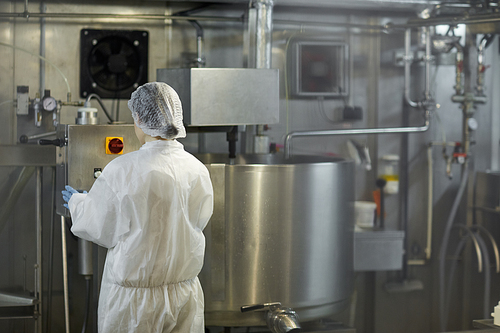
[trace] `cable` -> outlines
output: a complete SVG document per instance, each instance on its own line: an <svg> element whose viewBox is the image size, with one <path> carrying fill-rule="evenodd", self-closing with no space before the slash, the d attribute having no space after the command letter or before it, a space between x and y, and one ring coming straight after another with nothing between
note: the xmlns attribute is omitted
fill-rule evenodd
<svg viewBox="0 0 500 333"><path fill-rule="evenodd" d="M16 50L22 51L31 55L39 58L46 62L55 68L60 74L64 80L67 87L67 91L69 95L71 94L71 90L68 81L66 77L60 69L52 62L47 59L46 58L22 48L9 44L2 42L0 42L0 46L1 45L12 48Z"/></svg>
<svg viewBox="0 0 500 333"><path fill-rule="evenodd" d="M317 97L319 109L320 114L324 119L326 121L329 123L335 124L335 121L329 118L326 114L326 112L324 106L324 97L322 96Z"/></svg>
<svg viewBox="0 0 500 333"><path fill-rule="evenodd" d="M8 100L3 102L2 103L1 101L0 106L2 106L9 103L13 103L15 101L13 100Z"/></svg>

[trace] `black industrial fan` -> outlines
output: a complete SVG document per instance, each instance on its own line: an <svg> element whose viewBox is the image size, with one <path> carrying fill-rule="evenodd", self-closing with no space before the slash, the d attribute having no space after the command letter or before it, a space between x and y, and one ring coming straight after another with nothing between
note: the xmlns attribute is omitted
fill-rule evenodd
<svg viewBox="0 0 500 333"><path fill-rule="evenodd" d="M148 31L99 30L82 29L81 34L80 88L80 96L84 98L93 92L103 98L128 99L135 88L147 82L148 62Z"/></svg>

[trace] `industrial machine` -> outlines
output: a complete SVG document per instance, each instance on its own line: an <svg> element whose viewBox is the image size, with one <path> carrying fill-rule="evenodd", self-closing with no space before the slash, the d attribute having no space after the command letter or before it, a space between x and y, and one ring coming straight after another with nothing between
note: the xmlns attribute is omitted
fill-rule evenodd
<svg viewBox="0 0 500 333"><path fill-rule="evenodd" d="M207 154L198 156L209 168L214 188L214 214L205 230L207 244L204 268L200 276L205 295L206 324L218 326L252 326L265 325L265 315L261 312L240 312L240 306L278 302L297 311L301 322L326 317L341 310L347 305L352 289L353 263L353 231L354 173L353 162L338 158L311 156L296 156L285 160L282 155L239 155L233 162L225 155Z"/></svg>

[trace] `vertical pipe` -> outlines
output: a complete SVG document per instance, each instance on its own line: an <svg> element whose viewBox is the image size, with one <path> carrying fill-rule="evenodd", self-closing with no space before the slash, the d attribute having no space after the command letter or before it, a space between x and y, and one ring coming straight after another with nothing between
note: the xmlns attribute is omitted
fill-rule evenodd
<svg viewBox="0 0 500 333"><path fill-rule="evenodd" d="M52 187L51 185L52 193L51 211L50 230L49 248L49 252L48 279L47 306L46 311L45 331L50 333L51 329L51 319L52 297L53 269L53 260L54 240L55 218L55 213L56 179L56 168L52 166Z"/></svg>
<svg viewBox="0 0 500 333"><path fill-rule="evenodd" d="M431 64L432 60L431 47L431 32L430 27L426 27L424 31L425 31L426 35L425 37L426 43L425 69L425 93L424 93L426 102L427 101L429 101L431 97L430 95L431 75Z"/></svg>
<svg viewBox="0 0 500 333"><path fill-rule="evenodd" d="M45 57L45 51L46 49L45 44L46 46L45 37L46 29L45 18L41 17L40 20L40 56ZM44 96L45 86L45 64L44 60L40 59L39 87L40 95L42 97ZM42 1L40 4L40 13L46 13L46 7L45 2Z"/></svg>
<svg viewBox="0 0 500 333"><path fill-rule="evenodd" d="M273 14L274 0L258 0L255 4L257 11L256 51L256 68L269 69L271 68L272 56L272 40L273 22L272 18ZM256 133L258 136L262 135L263 129L263 125L258 125L256 129ZM253 152L256 152L255 143L253 147Z"/></svg>
<svg viewBox="0 0 500 333"><path fill-rule="evenodd" d="M410 95L410 84L411 64L413 60L413 56L411 53L411 28L407 28L405 32L405 45L404 68L404 94L405 100L407 104L415 108L419 104L411 100Z"/></svg>
<svg viewBox="0 0 500 333"><path fill-rule="evenodd" d="M69 302L68 279L67 255L66 234L65 217L61 215L61 226L62 248L63 279L64 297L64 305L65 327L66 333L70 333L69 320Z"/></svg>
<svg viewBox="0 0 500 333"><path fill-rule="evenodd" d="M35 331L42 333L42 319L43 311L42 307L43 303L42 290L42 249L43 251L42 242L42 208L43 204L42 199L43 167L37 167L36 170L36 240L37 250L35 286L35 294L38 300L37 309L37 314Z"/></svg>
<svg viewBox="0 0 500 333"><path fill-rule="evenodd" d="M256 68L263 68L267 69L271 68L272 42L272 34L273 26L272 21L273 7L274 5L273 0L259 0L254 3L254 5L257 10L256 50Z"/></svg>

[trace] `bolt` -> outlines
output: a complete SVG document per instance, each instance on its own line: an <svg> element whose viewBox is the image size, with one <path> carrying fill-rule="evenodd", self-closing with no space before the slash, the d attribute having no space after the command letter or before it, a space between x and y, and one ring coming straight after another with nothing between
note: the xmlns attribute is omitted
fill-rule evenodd
<svg viewBox="0 0 500 333"><path fill-rule="evenodd" d="M88 31L84 31L84 35L88 35L89 32Z"/></svg>
<svg viewBox="0 0 500 333"><path fill-rule="evenodd" d="M97 84L94 82L92 82L92 87L95 88L97 87Z"/></svg>
<svg viewBox="0 0 500 333"><path fill-rule="evenodd" d="M136 40L133 42L134 46L139 46L139 42L140 41Z"/></svg>
<svg viewBox="0 0 500 333"><path fill-rule="evenodd" d="M96 45L98 43L97 39L93 39L92 41L92 45Z"/></svg>
<svg viewBox="0 0 500 333"><path fill-rule="evenodd" d="M136 83L133 84L133 87L136 88L140 85L136 82Z"/></svg>

